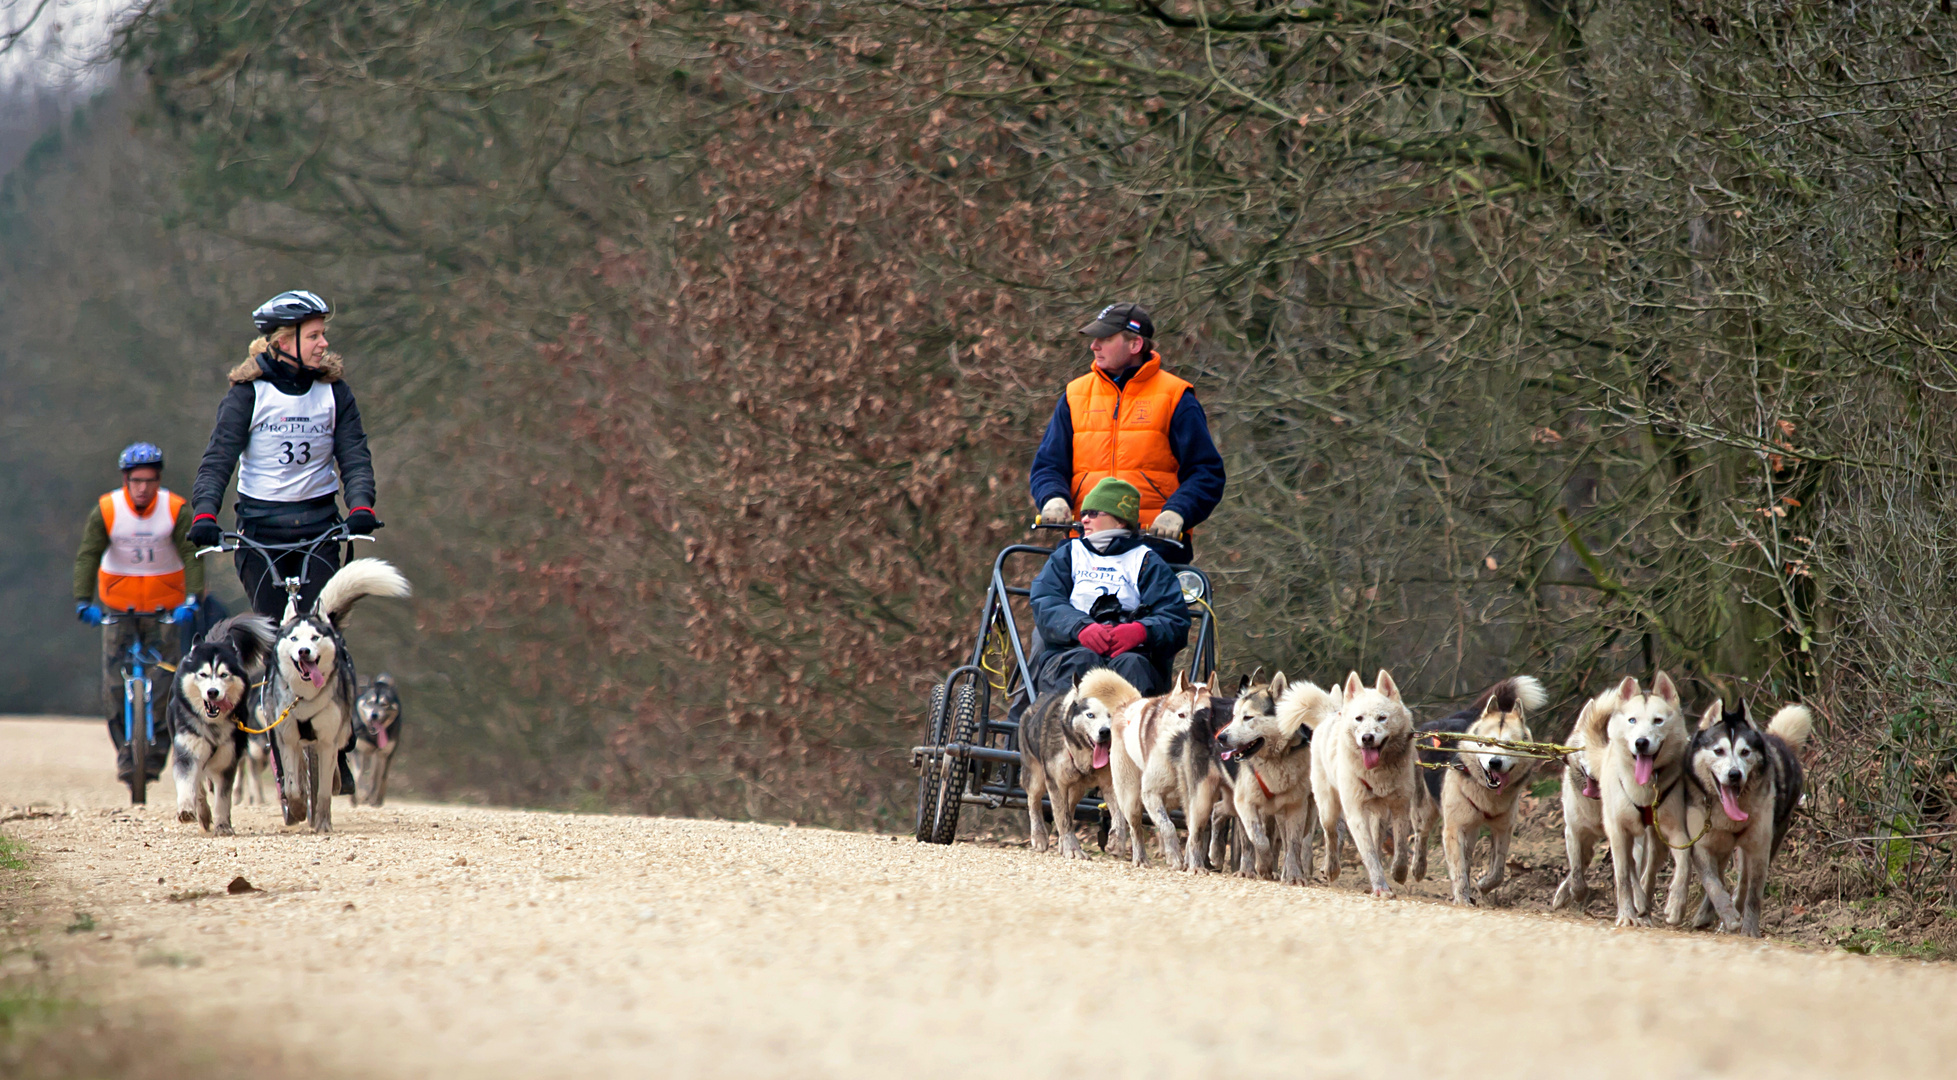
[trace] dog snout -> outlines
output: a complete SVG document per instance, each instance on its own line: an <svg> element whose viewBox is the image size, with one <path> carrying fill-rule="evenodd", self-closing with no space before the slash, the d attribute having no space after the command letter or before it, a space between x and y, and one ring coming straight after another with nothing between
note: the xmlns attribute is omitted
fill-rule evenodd
<svg viewBox="0 0 1957 1080"><path fill-rule="evenodd" d="M1744 781L1745 777L1743 771L1736 769L1730 769L1726 775L1726 783L1730 786L1738 786Z"/></svg>
<svg viewBox="0 0 1957 1080"><path fill-rule="evenodd" d="M207 700L216 700L222 696L222 689L218 687L207 687L204 692L204 695Z"/></svg>
<svg viewBox="0 0 1957 1080"><path fill-rule="evenodd" d="M1647 737L1640 737L1633 742L1633 747L1636 754L1641 756L1645 756L1651 754L1650 741Z"/></svg>

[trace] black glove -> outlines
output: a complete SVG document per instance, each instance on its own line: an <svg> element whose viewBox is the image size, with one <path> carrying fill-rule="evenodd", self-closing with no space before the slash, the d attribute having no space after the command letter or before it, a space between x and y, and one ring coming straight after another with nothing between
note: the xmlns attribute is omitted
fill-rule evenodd
<svg viewBox="0 0 1957 1080"><path fill-rule="evenodd" d="M377 529L383 526L370 508L358 507L350 511L345 520L347 531L352 535L370 535Z"/></svg>
<svg viewBox="0 0 1957 1080"><path fill-rule="evenodd" d="M203 548L218 545L222 537L222 531L214 515L198 515L191 525L187 533L187 540L196 547Z"/></svg>

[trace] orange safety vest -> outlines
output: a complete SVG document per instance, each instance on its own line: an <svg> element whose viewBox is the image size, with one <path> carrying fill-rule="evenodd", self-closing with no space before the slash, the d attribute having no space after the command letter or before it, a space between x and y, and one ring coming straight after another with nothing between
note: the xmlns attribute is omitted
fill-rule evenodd
<svg viewBox="0 0 1957 1080"><path fill-rule="evenodd" d="M1134 485L1141 494L1141 527L1150 525L1179 486L1179 465L1168 438L1172 416L1180 400L1193 384L1162 371L1160 354L1156 351L1129 379L1125 386L1119 386L1097 367L1068 384L1066 394L1072 425L1072 500L1075 506L1102 479L1111 475Z"/></svg>
<svg viewBox="0 0 1957 1080"><path fill-rule="evenodd" d="M98 569L97 591L104 607L117 611L155 612L183 605L187 594L183 562L173 540L174 525L186 499L165 489L160 489L147 514L138 514L128 499L126 489L120 488L101 496L98 502L110 541Z"/></svg>

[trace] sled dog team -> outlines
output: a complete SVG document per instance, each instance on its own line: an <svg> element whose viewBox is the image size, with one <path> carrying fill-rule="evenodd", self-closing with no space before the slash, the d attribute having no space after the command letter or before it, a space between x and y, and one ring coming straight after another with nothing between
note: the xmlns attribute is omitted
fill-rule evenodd
<svg viewBox="0 0 1957 1080"><path fill-rule="evenodd" d="M1332 689L1278 675L1262 685L1245 676L1233 698L1180 674L1166 694L1145 698L1115 672L1099 668L1038 699L1023 717L1019 741L1032 847L1043 852L1050 844L1041 799L1050 799L1061 854L1084 859L1073 816L1081 797L1097 786L1108 798L1114 835L1140 867L1148 860L1137 828L1147 820L1169 865L1197 872L1215 867L1233 822L1244 837L1239 873L1303 884L1309 876L1315 825L1325 838L1324 875L1332 883L1340 874L1342 836L1351 836L1375 896L1391 897L1393 883L1424 879L1432 834L1438 825L1455 903L1469 904L1502 882L1521 797L1538 761L1499 744L1533 741L1528 719L1547 704L1542 684L1530 676L1514 676L1489 687L1467 709L1417 727L1391 675L1382 669L1370 687L1354 672ZM1630 677L1582 705L1563 768L1562 805L1570 870L1551 906L1583 905L1590 893L1584 875L1599 841L1609 842L1619 925L1651 925L1660 857L1669 850L1674 868L1665 921L1680 923L1691 878L1697 875L1705 896L1693 924L1758 936L1766 873L1785 836L1803 787L1797 749L1813 729L1808 708L1786 705L1761 727L1746 708L1712 704L1696 722L1684 712L1673 680L1660 671L1647 689ZM1470 859L1481 831L1492 836L1488 868L1473 878ZM1182 809L1188 836L1181 842L1169 811Z"/></svg>
<svg viewBox="0 0 1957 1080"><path fill-rule="evenodd" d="M400 736L400 705L389 676L382 674L362 693L342 633L354 603L366 596L402 597L409 594L408 581L386 561L359 558L346 564L325 583L311 612L287 611L281 626L261 614L238 615L222 621L200 638L178 664L168 704L179 818L220 835L232 835L231 810L234 794L259 795L259 772L269 758L277 761L281 804L286 825L304 821L316 832L332 831L332 795L342 793L338 758L342 748L352 756L357 772L356 790L346 792L356 804L383 805L388 767Z"/></svg>

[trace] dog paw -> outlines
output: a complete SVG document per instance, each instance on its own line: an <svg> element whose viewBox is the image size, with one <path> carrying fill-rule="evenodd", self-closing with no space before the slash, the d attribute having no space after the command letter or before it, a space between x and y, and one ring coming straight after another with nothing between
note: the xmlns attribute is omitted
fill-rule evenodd
<svg viewBox="0 0 1957 1080"><path fill-rule="evenodd" d="M1393 899L1395 895L1391 887L1382 886L1375 886L1372 891L1373 896L1380 899Z"/></svg>
<svg viewBox="0 0 1957 1080"><path fill-rule="evenodd" d="M218 836L230 836L235 835L233 827L227 824L220 824L215 827L214 834Z"/></svg>
<svg viewBox="0 0 1957 1080"><path fill-rule="evenodd" d="M192 811L184 810L179 810L177 815L179 823L188 823L195 820L196 816Z"/></svg>

